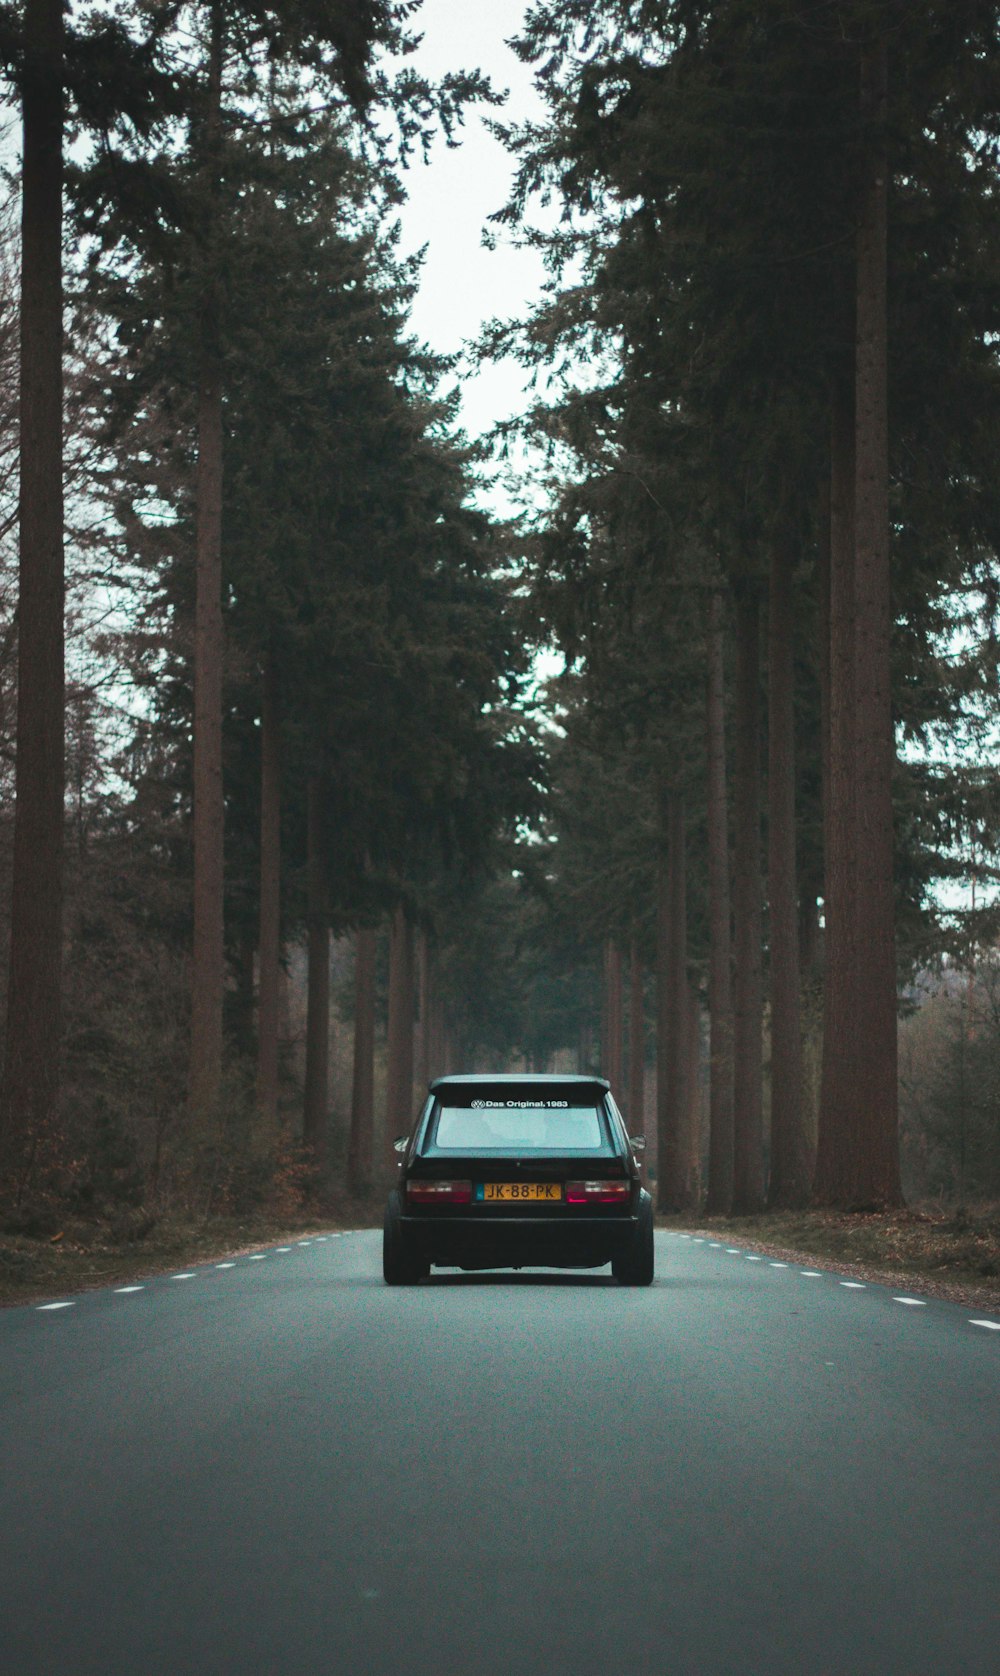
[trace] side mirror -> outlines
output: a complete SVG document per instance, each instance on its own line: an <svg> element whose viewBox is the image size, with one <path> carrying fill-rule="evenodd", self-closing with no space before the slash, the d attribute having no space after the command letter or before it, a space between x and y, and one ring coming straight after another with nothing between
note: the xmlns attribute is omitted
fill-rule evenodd
<svg viewBox="0 0 1000 1676"><path fill-rule="evenodd" d="M636 1152L641 1152L645 1150L646 1146L646 1139L644 1135L629 1137L631 1148Z"/></svg>
<svg viewBox="0 0 1000 1676"><path fill-rule="evenodd" d="M393 1150L400 1155L405 1154L409 1141L409 1135L397 1136L393 1143Z"/></svg>

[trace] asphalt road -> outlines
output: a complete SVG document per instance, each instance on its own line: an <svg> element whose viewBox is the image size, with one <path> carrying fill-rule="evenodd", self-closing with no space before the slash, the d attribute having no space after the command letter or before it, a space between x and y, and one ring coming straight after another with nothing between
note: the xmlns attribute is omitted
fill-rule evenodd
<svg viewBox="0 0 1000 1676"><path fill-rule="evenodd" d="M583 1276L438 1274L412 1290L382 1286L378 1235L363 1231L149 1281L140 1290L87 1293L66 1308L0 1311L0 1671L7 1676L535 1676L998 1676L1000 1651L1000 1330L971 1324L978 1312L942 1302L903 1303L890 1291L659 1233L653 1289L619 1289L605 1271Z"/></svg>

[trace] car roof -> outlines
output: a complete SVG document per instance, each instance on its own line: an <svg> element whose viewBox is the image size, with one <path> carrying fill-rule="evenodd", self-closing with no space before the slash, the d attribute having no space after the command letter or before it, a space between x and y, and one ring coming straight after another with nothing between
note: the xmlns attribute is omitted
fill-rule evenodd
<svg viewBox="0 0 1000 1676"><path fill-rule="evenodd" d="M562 1073L469 1073L465 1074L451 1074L433 1079L429 1084L429 1091L433 1092L440 1088L489 1085L496 1086L553 1086L598 1087L606 1091L610 1089L610 1083L600 1076Z"/></svg>

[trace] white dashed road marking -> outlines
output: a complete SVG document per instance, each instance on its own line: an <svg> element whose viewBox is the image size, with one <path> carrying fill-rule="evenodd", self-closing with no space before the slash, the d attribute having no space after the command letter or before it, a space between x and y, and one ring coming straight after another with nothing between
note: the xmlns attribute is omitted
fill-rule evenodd
<svg viewBox="0 0 1000 1676"><path fill-rule="evenodd" d="M743 1252L741 1248L723 1246L721 1242L708 1241L704 1238L668 1230L670 1237L685 1239L697 1244L708 1244L712 1249L723 1250L730 1255L740 1255L753 1262L765 1261L760 1254ZM75 1300L60 1300L34 1306L37 1311L57 1311L75 1307ZM328 1239L341 1237L344 1232L356 1232L357 1230L340 1230L328 1235L321 1235L296 1242L299 1247L307 1247L314 1243L325 1243ZM1000 1332L1000 1321L981 1318L969 1318L968 1324L993 1332ZM893 1295L893 1301L908 1307L926 1307L926 1300L904 1295ZM134 1283L113 1289L117 1295L131 1294L145 1290L145 1283ZM845 1289L867 1290L867 1283L850 1280L839 1280L838 1284ZM173 1280L181 1281L196 1278L198 1271L183 1271L168 1277ZM225 1260L213 1265L218 1270L231 1270L237 1267L235 1260ZM800 1269L799 1274L807 1278L821 1278L825 1271ZM272 1253L266 1252L248 1253L248 1261L262 1261ZM779 1260L768 1260L771 1267L777 1269L788 1269L790 1264ZM275 1254L288 1254L294 1247L284 1246L274 1248Z"/></svg>
<svg viewBox="0 0 1000 1676"><path fill-rule="evenodd" d="M739 1255L752 1262L764 1261L765 1257L755 1253L744 1252L741 1248L724 1246L723 1242L709 1241L705 1237L691 1235L674 1230L666 1230L668 1237L686 1239L695 1244L707 1244L711 1249L722 1250L728 1255ZM968 1318L968 1324L991 1332L1000 1333L1000 1321L983 1318ZM903 1295L893 1295L893 1301L905 1306L919 1308L927 1307L927 1300ZM849 1290L867 1290L870 1283L840 1278L838 1285ZM829 1271L803 1269L798 1271L803 1278L823 1278ZM785 1261L767 1259L770 1267L776 1269L787 1269L791 1266Z"/></svg>

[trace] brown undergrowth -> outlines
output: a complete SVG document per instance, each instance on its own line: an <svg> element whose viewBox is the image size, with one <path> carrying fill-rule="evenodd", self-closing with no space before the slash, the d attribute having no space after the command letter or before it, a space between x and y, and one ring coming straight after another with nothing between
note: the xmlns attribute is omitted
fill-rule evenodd
<svg viewBox="0 0 1000 1676"><path fill-rule="evenodd" d="M777 1258L813 1261L850 1275L980 1307L1000 1308L1000 1204L986 1204L958 1212L937 1207L915 1207L889 1213L845 1213L823 1210L773 1212L749 1217L718 1218L695 1214L657 1217L658 1225L726 1239Z"/></svg>
<svg viewBox="0 0 1000 1676"><path fill-rule="evenodd" d="M383 1200L333 1200L320 1212L311 1214L304 1211L279 1218L262 1213L240 1216L185 1217L177 1215L156 1219L141 1211L106 1222L68 1219L53 1233L0 1232L0 1306L31 1304L101 1287L132 1282L180 1267L227 1258L264 1246L284 1243L316 1233L380 1225Z"/></svg>

